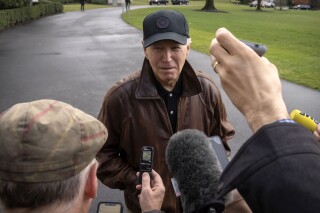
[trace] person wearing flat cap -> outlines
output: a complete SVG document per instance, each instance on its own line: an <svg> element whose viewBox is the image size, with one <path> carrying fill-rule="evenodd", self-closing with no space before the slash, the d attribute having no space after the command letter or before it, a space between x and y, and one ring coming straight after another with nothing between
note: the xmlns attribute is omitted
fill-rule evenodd
<svg viewBox="0 0 320 213"><path fill-rule="evenodd" d="M74 213L88 213L92 201L97 195L98 180L96 174L98 163L95 158L97 153L105 142L108 136L107 128L97 119L70 105L56 100L44 99L25 103L16 104L0 114L0 213L2 208L5 213L59 213L63 212ZM154 172L154 176L159 180L157 189L150 188L150 183L142 189L144 193L141 205L147 208L162 201L160 195L164 193L164 188L158 174ZM155 195L159 199L154 199Z"/></svg>
<svg viewBox="0 0 320 213"><path fill-rule="evenodd" d="M226 150L230 151L227 141L234 135L234 128L227 120L226 110L219 91L212 78L200 71L195 71L187 60L190 49L191 40L187 21L183 14L170 10L160 10L146 16L143 22L143 47L145 56L141 70L129 75L116 83L106 94L101 107L98 119L105 124L109 132L109 137L96 157L100 164L97 174L102 183L111 188L124 190L124 197L128 211L136 213L141 212L138 196L140 192L136 188L138 178L136 174L139 169L141 150L142 146L150 146L154 147L153 169L160 174L166 189L162 210L168 213L177 213L182 212L180 201L176 196L171 181L171 177L165 161L165 151L169 138L178 131L185 129L197 129L202 131L208 136L216 135L221 137Z"/></svg>

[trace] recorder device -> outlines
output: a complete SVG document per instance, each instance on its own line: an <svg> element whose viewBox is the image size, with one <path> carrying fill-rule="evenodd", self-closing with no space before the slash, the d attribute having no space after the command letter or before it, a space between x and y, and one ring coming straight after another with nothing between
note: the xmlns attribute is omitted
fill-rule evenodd
<svg viewBox="0 0 320 213"><path fill-rule="evenodd" d="M142 179L142 175L144 172L148 172L151 179L152 177L152 167L153 163L154 149L152 146L143 146L141 150L140 165L139 182L141 185Z"/></svg>

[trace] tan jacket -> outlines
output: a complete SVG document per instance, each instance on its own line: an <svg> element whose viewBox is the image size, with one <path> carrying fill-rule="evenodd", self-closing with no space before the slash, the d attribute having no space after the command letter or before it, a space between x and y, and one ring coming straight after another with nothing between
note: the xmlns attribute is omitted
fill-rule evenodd
<svg viewBox="0 0 320 213"><path fill-rule="evenodd" d="M109 135L105 144L98 154L98 159L101 163L98 172L99 179L108 187L123 190L127 207L134 212L141 212L135 188L136 173L139 167L140 155L141 147L146 145L153 146L155 151L153 165L153 169L159 173L162 178L166 188L166 192L162 210L168 213L181 212L170 181L171 177L165 162L165 152L168 140L174 133L171 126L167 110L164 102L158 94L155 84L155 79L149 63L145 58L141 72L135 73L119 81L110 89L106 95L98 117L107 127ZM234 129L228 121L224 105L221 99L220 93L211 78L202 72L195 72L187 61L186 62L181 73L183 92L178 104L177 127L177 131L190 128L201 130L208 136L219 135L222 139L227 150L230 150L226 142L230 137L234 135Z"/></svg>

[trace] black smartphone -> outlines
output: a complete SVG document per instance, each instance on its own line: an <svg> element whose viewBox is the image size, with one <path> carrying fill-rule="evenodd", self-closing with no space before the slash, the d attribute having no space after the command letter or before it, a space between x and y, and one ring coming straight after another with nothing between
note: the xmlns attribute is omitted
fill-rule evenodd
<svg viewBox="0 0 320 213"><path fill-rule="evenodd" d="M98 204L97 213L123 213L123 207L122 203L118 202L101 202Z"/></svg>
<svg viewBox="0 0 320 213"><path fill-rule="evenodd" d="M248 41L243 40L239 40L248 46L256 52L259 56L263 56L266 52L267 51L267 47L263 44L260 44Z"/></svg>
<svg viewBox="0 0 320 213"><path fill-rule="evenodd" d="M139 169L140 169L139 180L140 185L142 181L142 176L143 172L148 172L150 176L150 178L152 178L152 174L151 176L152 171L153 159L154 154L154 150L152 146L143 146L141 150L140 164Z"/></svg>

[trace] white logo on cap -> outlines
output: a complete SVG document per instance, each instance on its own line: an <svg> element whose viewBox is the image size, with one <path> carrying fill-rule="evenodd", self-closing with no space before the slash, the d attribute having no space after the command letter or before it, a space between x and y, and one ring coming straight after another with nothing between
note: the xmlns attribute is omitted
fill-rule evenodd
<svg viewBox="0 0 320 213"><path fill-rule="evenodd" d="M169 26L170 22L170 20L166 17L160 17L157 21L157 27L161 29L167 28Z"/></svg>

